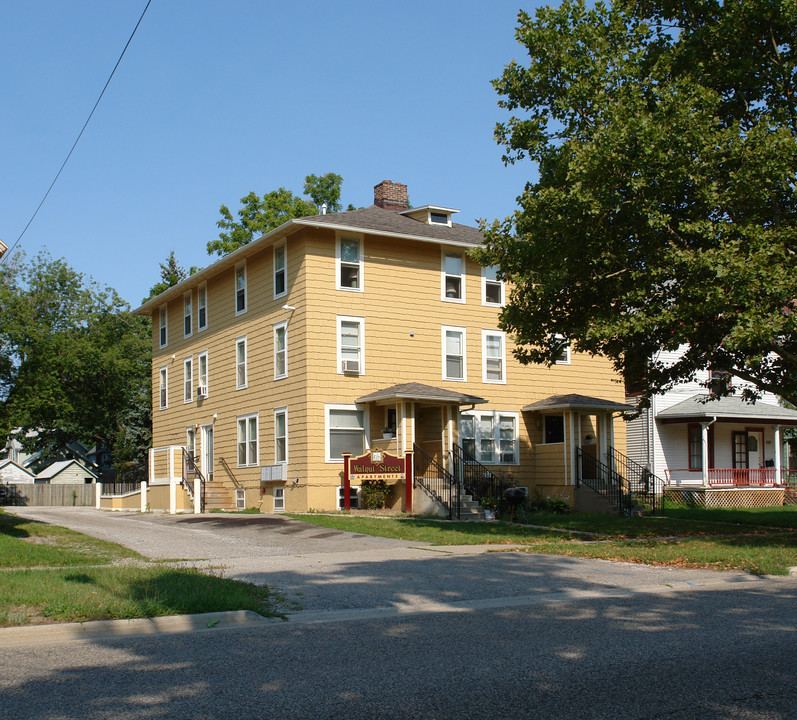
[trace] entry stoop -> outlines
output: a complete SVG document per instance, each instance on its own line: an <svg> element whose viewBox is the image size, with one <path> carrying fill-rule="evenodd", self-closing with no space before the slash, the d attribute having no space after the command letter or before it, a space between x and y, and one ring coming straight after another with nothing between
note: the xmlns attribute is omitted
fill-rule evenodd
<svg viewBox="0 0 797 720"><path fill-rule="evenodd" d="M587 513L596 513L616 516L620 514L618 508L612 503L593 489L583 484L576 488L575 497L575 511Z"/></svg>
<svg viewBox="0 0 797 720"><path fill-rule="evenodd" d="M209 481L205 483L205 512L215 509L234 510L236 506L232 492L223 481Z"/></svg>

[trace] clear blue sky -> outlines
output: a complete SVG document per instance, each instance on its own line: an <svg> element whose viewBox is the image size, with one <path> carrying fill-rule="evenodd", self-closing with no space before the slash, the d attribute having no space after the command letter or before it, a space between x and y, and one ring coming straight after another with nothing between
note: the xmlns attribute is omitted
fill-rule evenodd
<svg viewBox="0 0 797 720"><path fill-rule="evenodd" d="M495 122L505 118L490 82L511 59L526 60L514 37L519 0L374 1L309 2L154 0L110 86L62 176L20 245L31 258L42 248L117 291L135 307L159 278L159 265L173 248L182 266L210 264L205 243L217 235L218 207L224 202L235 212L249 190L262 194L281 186L300 193L305 174L335 172L344 177L342 203L365 207L373 202L373 186L385 178L407 184L413 205L436 204L461 209L457 221L469 224L510 214L525 182L535 176L528 162L505 168L492 134ZM71 147L144 7L147 0L28 0L4 5L0 27L0 123L2 182L0 197L0 239L10 246L22 231ZM527 12L540 3L523 3Z"/></svg>

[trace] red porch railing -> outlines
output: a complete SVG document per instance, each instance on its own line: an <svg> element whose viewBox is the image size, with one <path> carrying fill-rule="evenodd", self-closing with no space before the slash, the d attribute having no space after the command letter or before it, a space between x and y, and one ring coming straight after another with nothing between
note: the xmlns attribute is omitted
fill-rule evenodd
<svg viewBox="0 0 797 720"><path fill-rule="evenodd" d="M786 485L786 470L777 471L775 468L751 469L726 468L708 468L708 487L773 487ZM672 469L667 471L667 482L671 485L683 484L672 476L682 473L690 473L692 478L697 479L700 475L693 470L683 469Z"/></svg>

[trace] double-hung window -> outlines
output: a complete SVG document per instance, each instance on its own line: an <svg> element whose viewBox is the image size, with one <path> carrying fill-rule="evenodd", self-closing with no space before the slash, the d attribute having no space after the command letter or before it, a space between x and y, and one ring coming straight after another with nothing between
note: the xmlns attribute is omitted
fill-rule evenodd
<svg viewBox="0 0 797 720"><path fill-rule="evenodd" d="M197 322L198 332L204 331L207 327L207 284L203 283L198 287L197 294L197 313L198 311Z"/></svg>
<svg viewBox="0 0 797 720"><path fill-rule="evenodd" d="M168 406L168 367L162 367L159 371L159 405L160 409L166 409Z"/></svg>
<svg viewBox="0 0 797 720"><path fill-rule="evenodd" d="M208 393L208 351L204 351L198 354L198 385L201 390L202 397L207 397Z"/></svg>
<svg viewBox="0 0 797 720"><path fill-rule="evenodd" d="M168 308L165 306L159 308L159 343L161 348L166 347L168 343Z"/></svg>
<svg viewBox="0 0 797 720"><path fill-rule="evenodd" d="M193 318L192 297L192 293L189 292L184 295L184 337L190 337L192 334Z"/></svg>
<svg viewBox="0 0 797 720"><path fill-rule="evenodd" d="M482 330L482 360L483 382L488 383L506 383L505 370L505 333L493 330Z"/></svg>
<svg viewBox="0 0 797 720"><path fill-rule="evenodd" d="M274 325L274 378L278 379L288 376L287 351L287 322L283 321Z"/></svg>
<svg viewBox="0 0 797 720"><path fill-rule="evenodd" d="M518 413L491 411L473 411L461 414L459 429L460 443L464 451L481 463L491 465L518 465Z"/></svg>
<svg viewBox="0 0 797 720"><path fill-rule="evenodd" d="M337 276L337 289L363 291L363 264L362 243L360 239L351 237L339 237L337 241L336 254Z"/></svg>
<svg viewBox="0 0 797 720"><path fill-rule="evenodd" d="M236 388L241 389L247 387L247 339L245 335L236 340Z"/></svg>
<svg viewBox="0 0 797 720"><path fill-rule="evenodd" d="M482 267L482 304L489 306L501 306L504 301L504 282L498 279L498 266L494 265L490 266Z"/></svg>
<svg viewBox="0 0 797 720"><path fill-rule="evenodd" d="M275 463L287 463L288 459L288 451L287 408L279 408L274 411L275 441Z"/></svg>
<svg viewBox="0 0 797 720"><path fill-rule="evenodd" d="M338 353L338 373L364 375L364 317L338 316L337 321Z"/></svg>
<svg viewBox="0 0 797 720"><path fill-rule="evenodd" d="M192 464L195 459L196 447L196 431L194 427L188 427L186 430L186 451L189 457Z"/></svg>
<svg viewBox="0 0 797 720"><path fill-rule="evenodd" d="M245 313L247 308L247 282L246 265L242 264L235 268L235 293L236 315Z"/></svg>
<svg viewBox="0 0 797 720"><path fill-rule="evenodd" d="M462 381L466 380L465 335L465 329L460 327L442 326L442 339L443 351L442 355L443 369L443 379L448 380L458 380Z"/></svg>
<svg viewBox="0 0 797 720"><path fill-rule="evenodd" d="M555 360L555 364L560 365L569 365L571 361L570 341L566 341L564 337L560 335L556 335L553 339L557 342L564 342Z"/></svg>
<svg viewBox="0 0 797 720"><path fill-rule="evenodd" d="M366 431L366 412L354 406L348 405L326 405L326 456L327 462L341 462L344 452L350 453L354 458L363 454L367 446Z"/></svg>
<svg viewBox="0 0 797 720"><path fill-rule="evenodd" d="M702 427L698 424L688 424L688 432L689 470L702 470L703 463L702 460ZM736 445L736 438L734 438L734 445ZM745 462L746 460L746 452L745 454Z"/></svg>
<svg viewBox="0 0 797 720"><path fill-rule="evenodd" d="M442 299L453 302L465 302L464 272L465 262L463 253L449 252L443 252L442 263Z"/></svg>
<svg viewBox="0 0 797 720"><path fill-rule="evenodd" d="M258 464L258 415L255 413L244 416L237 417L237 437L238 467L255 466Z"/></svg>
<svg viewBox="0 0 797 720"><path fill-rule="evenodd" d="M193 361L192 357L189 357L184 360L184 402L187 403L191 402L193 398Z"/></svg>
<svg viewBox="0 0 797 720"><path fill-rule="evenodd" d="M286 248L285 244L274 246L274 266L273 289L275 299L282 297L287 293L287 286L286 277L287 273L286 262Z"/></svg>

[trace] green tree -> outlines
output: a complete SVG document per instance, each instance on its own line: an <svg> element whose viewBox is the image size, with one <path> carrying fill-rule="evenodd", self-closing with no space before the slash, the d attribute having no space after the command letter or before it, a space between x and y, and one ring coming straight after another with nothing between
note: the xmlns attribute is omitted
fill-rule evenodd
<svg viewBox="0 0 797 720"><path fill-rule="evenodd" d="M343 178L331 172L321 176L309 175L305 178L304 190L312 199L308 201L283 187L265 194L261 199L255 192L251 192L240 200L242 206L237 212L237 221L226 205L221 205L220 210L221 218L216 225L222 229L218 239L208 242L207 247L208 254L216 253L220 256L229 253L286 222L291 219L319 214L321 204L326 203L330 211L335 212L340 210L340 195Z"/></svg>
<svg viewBox="0 0 797 720"><path fill-rule="evenodd" d="M538 9L535 18L520 12L516 37L528 52L528 65L511 62L494 84L511 119L496 126L496 139L506 147L505 163L527 158L538 164L539 178L525 186L514 215L485 227L486 247L475 254L482 264L497 264L515 287L501 317L502 326L516 337L521 362L552 363L568 337L578 350L605 355L648 398L709 366L728 371L755 386L748 400L768 389L797 404L797 313L797 221L797 93L797 2L692 0L598 3L589 9L581 0L564 0L559 7ZM656 351L689 346L682 359L670 367L655 361Z"/></svg>
<svg viewBox="0 0 797 720"><path fill-rule="evenodd" d="M13 427L38 430L34 448L46 453L75 438L90 446L96 443L117 450L121 433L127 429L143 443L149 444L151 330L148 319L133 316L125 302L110 288L102 287L73 270L63 259L54 259L44 252L28 263L25 253L19 252L0 268L0 355L6 360L0 367L0 433L3 437ZM126 460L140 464L145 461L140 448L135 458L129 452ZM140 411L135 429L130 423L131 412Z"/></svg>

